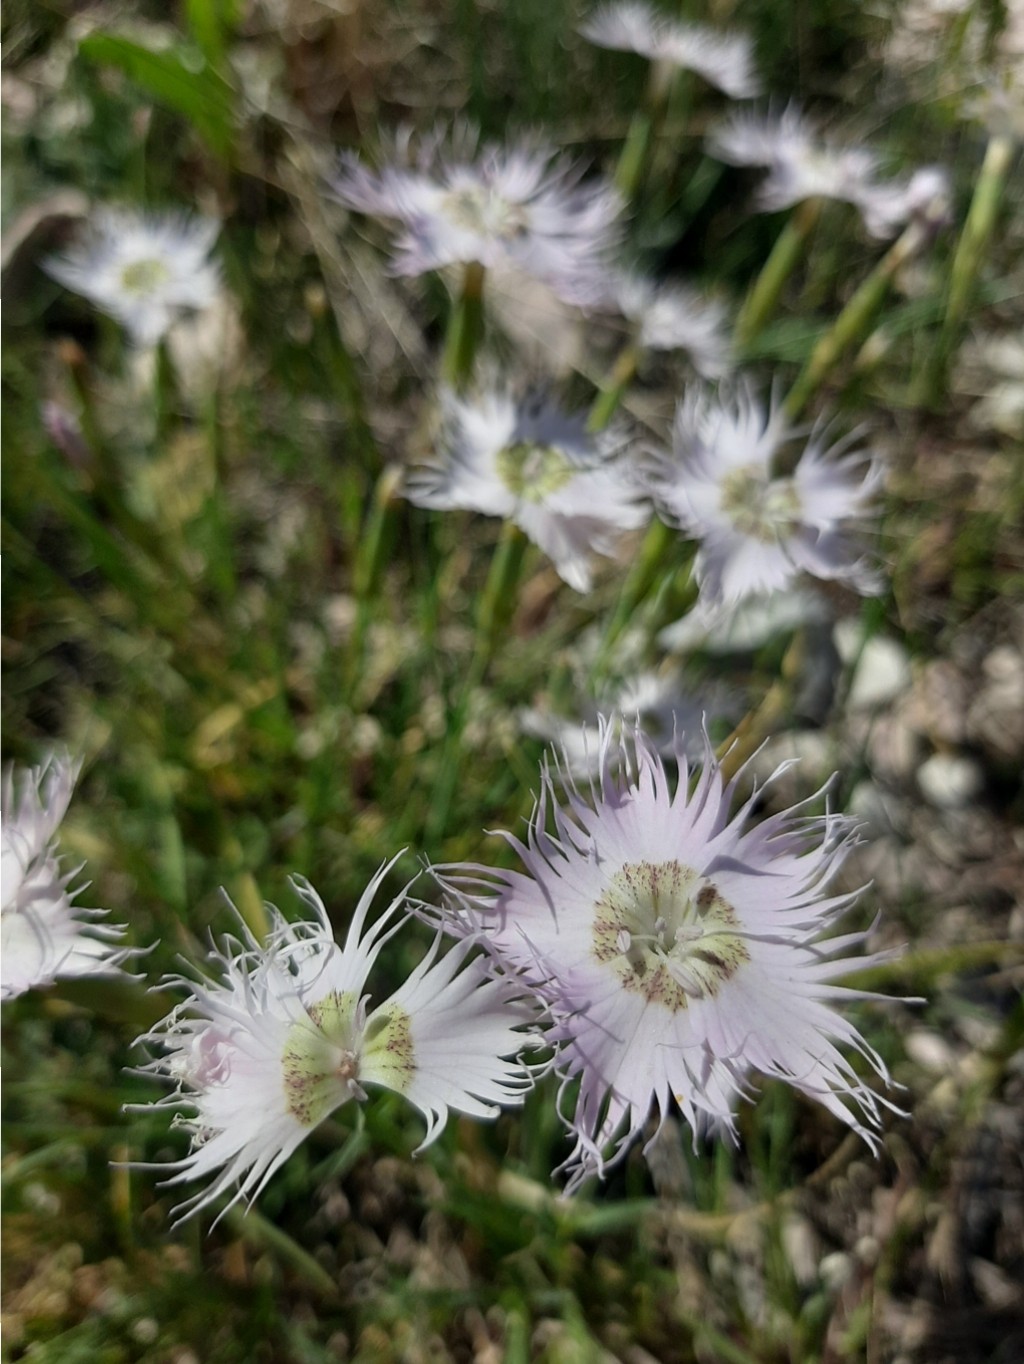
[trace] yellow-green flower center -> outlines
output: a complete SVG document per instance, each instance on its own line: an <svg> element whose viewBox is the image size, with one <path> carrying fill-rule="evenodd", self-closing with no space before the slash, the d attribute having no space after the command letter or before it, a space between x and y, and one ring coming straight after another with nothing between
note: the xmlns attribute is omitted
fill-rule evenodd
<svg viewBox="0 0 1024 1364"><path fill-rule="evenodd" d="M144 298L169 280L170 272L165 263L158 259L150 258L137 260L125 266L121 274L121 286L127 292Z"/></svg>
<svg viewBox="0 0 1024 1364"><path fill-rule="evenodd" d="M465 186L445 194L441 203L441 212L457 228L487 237L510 240L524 234L528 227L528 216L522 206L509 201L492 189L482 186Z"/></svg>
<svg viewBox="0 0 1024 1364"><path fill-rule="evenodd" d="M625 863L609 880L607 887L595 906L592 953L598 961L613 968L625 988L675 1012L685 1009L690 1000L713 996L750 957L735 912L710 881L694 869L676 861Z"/></svg>
<svg viewBox="0 0 1024 1364"><path fill-rule="evenodd" d="M527 501L539 502L571 481L576 470L561 449L523 441L506 447L499 452L496 460L498 473L507 488L516 496Z"/></svg>
<svg viewBox="0 0 1024 1364"><path fill-rule="evenodd" d="M794 534L800 523L802 510L800 498L793 479L789 477L770 478L759 465L749 465L732 471L722 480L721 507L742 534L766 543L773 543Z"/></svg>
<svg viewBox="0 0 1024 1364"><path fill-rule="evenodd" d="M360 1078L379 1083L400 1092L407 1088L415 1069L409 1016L393 1004L375 1013L364 1028L361 1024L358 998L354 992L334 993L307 1007L307 1019L293 1024L286 1039L282 1062L287 1109L302 1126L315 1127L335 1109L352 1098L366 1099Z"/></svg>

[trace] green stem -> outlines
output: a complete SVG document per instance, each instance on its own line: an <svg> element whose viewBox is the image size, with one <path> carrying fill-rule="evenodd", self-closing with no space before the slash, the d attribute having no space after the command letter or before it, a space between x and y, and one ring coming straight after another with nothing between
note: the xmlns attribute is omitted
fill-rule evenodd
<svg viewBox="0 0 1024 1364"><path fill-rule="evenodd" d="M884 301L894 276L920 250L926 239L925 229L913 222L890 249L864 282L859 287L829 329L816 345L784 403L785 412L792 419L798 417L845 352L867 334L876 314Z"/></svg>
<svg viewBox="0 0 1024 1364"><path fill-rule="evenodd" d="M173 407L176 393L176 385L173 367L166 338L162 338L155 346L154 363L155 441L158 448L163 445L170 431Z"/></svg>
<svg viewBox="0 0 1024 1364"><path fill-rule="evenodd" d="M678 532L656 518L651 524L624 583L612 617L608 625L594 671L595 680L604 677L614 646L622 632L661 576L669 552L678 539Z"/></svg>
<svg viewBox="0 0 1024 1364"><path fill-rule="evenodd" d="M378 593L392 538L390 533L394 519L393 508L402 479L402 472L398 465L387 465L378 479L362 533L353 572L353 589L357 604L356 616L349 645L347 673L350 689L357 684L360 676L367 630L374 602Z"/></svg>
<svg viewBox="0 0 1024 1364"><path fill-rule="evenodd" d="M589 416L587 426L590 432L600 431L607 426L618 407L625 389L636 373L640 353L637 345L629 345L622 350L602 385Z"/></svg>
<svg viewBox="0 0 1024 1364"><path fill-rule="evenodd" d="M799 205L789 219L778 237L768 258L740 311L736 321L735 336L737 347L747 347L759 334L775 310L782 292L794 269L805 254L807 243L821 215L822 199L812 198Z"/></svg>
<svg viewBox="0 0 1024 1364"><path fill-rule="evenodd" d="M462 741L472 693L482 680L500 637L507 628L515 608L516 590L528 541L522 531L511 522L506 522L494 554L477 611L474 651L457 700L450 714L444 746L431 799L424 837L428 846L442 837L455 788L462 748Z"/></svg>
<svg viewBox="0 0 1024 1364"><path fill-rule="evenodd" d="M442 374L446 382L457 388L464 388L471 379L477 352L483 332L484 314L483 300L485 277L485 267L477 262L468 262L465 267L461 294L450 316L442 363Z"/></svg>
<svg viewBox="0 0 1024 1364"><path fill-rule="evenodd" d="M614 183L626 201L630 202L635 198L643 179L648 148L651 141L653 129L651 117L645 109L640 109L633 115L619 158L614 175Z"/></svg>
<svg viewBox="0 0 1024 1364"><path fill-rule="evenodd" d="M917 398L927 406L938 401L945 389L948 365L973 296L997 219L1015 149L1014 139L1006 135L995 135L989 141L970 207L951 265L944 319Z"/></svg>
<svg viewBox="0 0 1024 1364"><path fill-rule="evenodd" d="M500 635L508 626L515 608L516 593L524 555L528 541L522 531L511 521L506 521L494 554L477 613L475 648L469 676L479 682L489 663Z"/></svg>

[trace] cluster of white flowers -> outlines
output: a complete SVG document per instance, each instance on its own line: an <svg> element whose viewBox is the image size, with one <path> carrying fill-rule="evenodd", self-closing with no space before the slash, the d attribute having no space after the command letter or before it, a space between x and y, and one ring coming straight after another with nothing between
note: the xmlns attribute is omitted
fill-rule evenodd
<svg viewBox="0 0 1024 1364"><path fill-rule="evenodd" d="M434 868L445 895L440 908L410 900L408 887L372 920L373 904L395 860L373 876L338 943L325 906L307 881L293 881L306 914L292 923L270 908L270 933L262 943L244 925L210 952L211 973L167 978L186 998L140 1040L150 1051L140 1071L172 1085L151 1107L173 1109L191 1141L167 1183L206 1181L178 1210L187 1216L224 1195L251 1202L311 1131L337 1109L378 1086L404 1096L425 1118L424 1147L437 1138L452 1110L480 1119L521 1103L538 1070L529 1058L539 1042L552 1052L572 1148L562 1167L570 1190L617 1162L648 1123L678 1109L694 1130L730 1135L754 1074L783 1079L875 1144L885 1107L840 1048L855 1051L885 1081L885 1064L833 1005L865 995L832 982L876 958L852 955L865 935L828 936L857 896L831 889L857 834L843 815L806 816L798 806L754 823L755 791L731 814L738 779L726 779L706 734L714 693L693 699L649 672L587 706L577 727L536 709L520 716L525 731L561 742L561 756L545 767L525 841L506 833L524 868L513 872L465 864ZM615 190L540 144L486 145L461 126L414 147L409 137L376 171L345 155L331 188L343 206L398 223L390 268L404 277L459 264L527 272L574 306L617 309L630 323L629 362L644 350L684 350L701 379L678 402L670 449L632 451L624 427L592 430L586 416L503 384L442 391L437 449L407 472L405 495L423 509L476 511L517 525L577 593L592 588L594 554L610 557L655 514L695 542L696 629L726 621L747 642L758 630L738 617L783 601L785 620L806 619L816 604L784 597L807 576L874 593L882 581L858 532L869 519L884 476L877 458L821 424L799 429L745 377L735 381L726 307L685 285L655 282L616 266L624 208ZM3 998L71 976L116 974L130 951L99 911L79 909L53 844L79 769L66 756L17 777L9 769L3 783ZM206 307L221 285L211 254L217 226L203 219L100 210L80 245L48 263L49 273L117 318L139 345L153 346L185 310ZM940 172L920 170L905 185L881 180L871 151L826 144L793 106L776 117L741 111L719 123L708 144L722 161L765 169L758 202L771 210L826 196L855 204L872 234L886 238L912 217L939 215L947 190ZM581 29L592 42L693 72L736 99L758 92L749 39L671 20L643 3L602 6ZM367 988L384 947L413 915L436 923L435 943L401 985L372 1009Z"/></svg>

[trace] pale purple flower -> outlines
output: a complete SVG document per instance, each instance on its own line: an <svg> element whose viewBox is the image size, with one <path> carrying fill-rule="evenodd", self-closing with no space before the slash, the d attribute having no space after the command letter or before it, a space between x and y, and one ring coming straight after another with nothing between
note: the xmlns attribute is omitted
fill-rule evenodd
<svg viewBox="0 0 1024 1364"><path fill-rule="evenodd" d="M719 30L702 24L679 21L645 3L613 3L599 6L580 27L581 35L599 47L636 52L654 62L694 72L732 98L745 98L759 93L760 82L754 67L751 41L746 34Z"/></svg>
<svg viewBox="0 0 1024 1364"><path fill-rule="evenodd" d="M102 208L93 215L81 240L63 254L45 261L45 270L63 285L85 297L124 325L138 346L155 345L184 311L205 308L215 299L220 287L220 270L209 257L220 227L215 222L183 212L141 213L128 209Z"/></svg>
<svg viewBox="0 0 1024 1364"><path fill-rule="evenodd" d="M73 902L86 886L71 888L82 867L62 870L56 842L57 830L66 813L81 763L72 760L66 752L57 752L38 767L18 771L11 765L4 770L2 786L2 876L0 999L9 1000L30 989L52 985L57 978L117 975L120 964L133 953L115 945L123 938L124 928L101 923L106 911L82 907Z"/></svg>
<svg viewBox="0 0 1024 1364"><path fill-rule="evenodd" d="M886 1081L883 1060L833 1005L869 996L831 983L838 976L873 965L878 957L855 955L866 934L828 935L859 893L835 893L831 885L857 838L853 822L835 813L807 817L799 806L752 824L758 791L729 817L736 781L725 781L708 746L698 775L680 752L675 782L643 733L633 735L624 756L611 753L618 741L604 733L600 776L581 791L565 773L546 769L525 842L504 834L524 865L521 872L470 866L437 869L448 895L449 931L474 935L512 977L530 985L547 1006L564 1104L578 1081L574 1110L565 1115L575 1145L564 1165L570 1190L617 1162L654 1114L660 1125L677 1107L696 1135L709 1128L734 1135L734 1107L752 1092L755 1074L782 1080L819 1102L876 1148L883 1109L892 1107L863 1081L841 1047L857 1052ZM556 779L567 789L564 806L556 799Z"/></svg>
<svg viewBox="0 0 1024 1364"><path fill-rule="evenodd" d="M622 455L622 437L612 429L595 434L587 432L585 414L568 414L546 398L519 399L497 388L465 400L448 391L442 397L443 425L435 463L416 467L407 478L407 495L418 505L440 510L463 509L511 520L551 558L560 576L578 592L590 590L592 553L612 555L622 532L643 527L651 513L643 491Z"/></svg>
<svg viewBox="0 0 1024 1364"><path fill-rule="evenodd" d="M441 148L439 135L426 140L411 165L386 164L378 171L369 170L352 154L345 154L330 188L344 205L359 212L396 220L403 228L395 244L392 268L396 275L416 275L458 263L477 263L488 268L513 266L546 283L557 295L572 303L588 303L599 290L620 234L621 200L614 188L600 178L583 182L580 170L549 147L525 142L510 146L477 145L475 133L457 126L448 149ZM396 161L409 152L406 139L396 152Z"/></svg>
<svg viewBox="0 0 1024 1364"><path fill-rule="evenodd" d="M271 908L271 931L264 947L243 927L243 939L228 938L210 954L214 978L173 977L168 983L191 990L190 997L140 1040L163 1052L140 1069L174 1084L175 1090L150 1106L185 1110L175 1120L193 1135L189 1155L167 1167L175 1172L166 1183L211 1179L209 1185L179 1206L179 1214L190 1215L233 1187L230 1203L254 1200L273 1174L318 1124L345 1102L367 1099L365 1086L380 1086L402 1095L423 1113L427 1126L421 1150L440 1135L451 1109L480 1119L496 1116L500 1106L520 1104L531 1074L514 1059L530 1040L514 1029L530 1016L513 1002L516 991L505 981L487 979L477 960L468 960L469 943L439 958L438 939L406 981L378 1007L367 1010L366 982L383 946L409 918L403 893L367 928L372 900L392 863L375 874L356 908L343 947L336 942L323 904L307 881L292 881L310 917L291 924Z"/></svg>
<svg viewBox="0 0 1024 1364"><path fill-rule="evenodd" d="M910 216L927 212L942 190L937 178L943 174L931 168L919 173L906 184L878 179L879 159L864 146L843 146L821 138L814 124L795 106L790 105L778 115L738 109L723 119L711 133L707 144L714 157L737 166L765 167L768 172L758 188L757 204L763 211L779 211L816 197L847 202L858 209L870 234L882 239L893 235Z"/></svg>
<svg viewBox="0 0 1024 1364"><path fill-rule="evenodd" d="M880 464L865 451L845 453L853 437L826 445L828 428L819 424L812 429L801 453L784 473L776 465L807 432L791 425L774 399L765 409L749 385L738 385L731 395L691 389L677 408L671 451L650 456L647 487L662 518L701 542L693 568L700 591L699 608L706 616L751 596L787 587L801 572L825 580L839 580L866 596L880 591L880 578L849 531L868 517L884 476Z"/></svg>
<svg viewBox="0 0 1024 1364"><path fill-rule="evenodd" d="M733 362L730 333L726 309L720 302L708 298L689 285L660 283L634 272L625 272L616 279L612 297L619 311L635 325L639 347L652 350L684 350L698 373L707 379L718 379L730 371Z"/></svg>

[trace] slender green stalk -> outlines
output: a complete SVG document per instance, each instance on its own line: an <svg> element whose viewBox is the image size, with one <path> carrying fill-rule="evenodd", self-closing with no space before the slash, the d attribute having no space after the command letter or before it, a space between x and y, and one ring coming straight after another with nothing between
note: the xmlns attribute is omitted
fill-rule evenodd
<svg viewBox="0 0 1024 1364"><path fill-rule="evenodd" d="M643 105L633 116L619 157L614 176L614 183L627 202L632 202L638 195L651 168L651 160L656 152L659 135L664 122L672 89L680 73L667 63L653 62L651 67Z"/></svg>
<svg viewBox="0 0 1024 1364"><path fill-rule="evenodd" d="M844 307L832 326L818 342L784 402L784 408L790 418L798 417L845 352L867 334L898 270L917 254L927 238L926 229L913 222L890 249Z"/></svg>
<svg viewBox="0 0 1024 1364"><path fill-rule="evenodd" d="M643 181L648 149L652 140L653 128L651 116L646 108L642 108L633 115L619 158L614 175L614 183L626 201L631 202L635 197Z"/></svg>
<svg viewBox="0 0 1024 1364"><path fill-rule="evenodd" d="M156 344L154 356L154 386L155 440L158 447L165 442L170 432L176 393L176 382L168 345L164 337Z"/></svg>
<svg viewBox="0 0 1024 1364"><path fill-rule="evenodd" d="M595 680L604 676L611 658L614 646L636 611L649 595L663 575L668 554L678 539L678 532L656 518L651 524L624 582L620 595L605 634L594 670Z"/></svg>
<svg viewBox="0 0 1024 1364"><path fill-rule="evenodd" d="M598 432L606 427L620 404L623 393L636 372L640 353L638 345L632 344L625 347L618 356L601 387L588 419L587 427L590 432Z"/></svg>
<svg viewBox="0 0 1024 1364"><path fill-rule="evenodd" d="M451 711L437 777L432 795L425 833L426 842L431 843L443 836L457 777L463 737L472 693L481 681L501 636L507 629L515 608L516 593L527 543L525 535L511 522L506 522L494 554L477 611L474 651L457 700Z"/></svg>
<svg viewBox="0 0 1024 1364"><path fill-rule="evenodd" d="M1006 135L995 135L989 141L968 214L952 261L943 322L920 387L915 397L925 405L932 405L940 399L945 389L949 362L957 342L983 266L996 222L1016 148L1013 139Z"/></svg>
<svg viewBox="0 0 1024 1364"><path fill-rule="evenodd" d="M476 356L483 333L485 268L477 262L466 263L463 278L462 291L450 316L442 363L442 373L445 380L454 387L461 388L466 386L472 377Z"/></svg>
<svg viewBox="0 0 1024 1364"><path fill-rule="evenodd" d="M378 593L391 542L394 514L393 508L402 479L402 470L394 464L385 467L378 480L365 521L353 571L353 589L357 605L356 616L349 644L347 674L349 690L357 686L361 673L366 634L374 602Z"/></svg>
<svg viewBox="0 0 1024 1364"><path fill-rule="evenodd" d="M796 208L777 239L768 258L738 315L735 328L735 339L738 347L747 346L756 338L775 311L782 292L794 269L805 254L808 241L821 215L823 201L817 197L805 201Z"/></svg>
<svg viewBox="0 0 1024 1364"><path fill-rule="evenodd" d="M793 682L801 674L807 640L803 631L797 631L782 660L781 676L767 691L759 705L747 713L717 751L720 769L724 780L731 779L787 715L790 708Z"/></svg>

